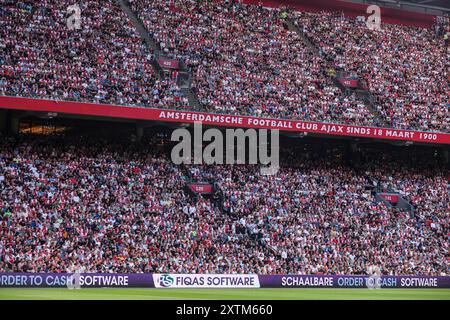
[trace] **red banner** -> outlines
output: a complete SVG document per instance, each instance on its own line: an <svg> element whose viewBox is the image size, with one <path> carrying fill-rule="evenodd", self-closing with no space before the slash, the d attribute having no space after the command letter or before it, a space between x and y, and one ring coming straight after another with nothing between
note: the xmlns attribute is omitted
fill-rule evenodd
<svg viewBox="0 0 450 320"><path fill-rule="evenodd" d="M164 58L159 58L157 61L159 65L163 68L168 69L179 69L179 61L177 60L168 59Z"/></svg>
<svg viewBox="0 0 450 320"><path fill-rule="evenodd" d="M204 184L194 183L190 183L192 184L188 184L188 186L193 192L198 193L205 194L209 194L213 193L213 185L209 184Z"/></svg>
<svg viewBox="0 0 450 320"><path fill-rule="evenodd" d="M234 115L207 113L156 108L133 107L101 104L26 98L0 96L0 108L8 109L27 110L106 117L147 120L153 120L170 122L187 123L201 122L206 125L263 129L268 129L284 131L305 132L314 134L382 139L442 144L450 144L450 133L432 132L351 125L291 120Z"/></svg>
<svg viewBox="0 0 450 320"><path fill-rule="evenodd" d="M384 199L390 203L394 204L398 203L399 199L399 195L398 194L388 193L380 193L379 196Z"/></svg>

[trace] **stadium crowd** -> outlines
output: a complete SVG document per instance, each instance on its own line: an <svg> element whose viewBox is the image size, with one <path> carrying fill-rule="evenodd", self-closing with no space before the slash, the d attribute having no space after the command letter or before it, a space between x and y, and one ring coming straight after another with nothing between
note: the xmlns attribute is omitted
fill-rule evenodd
<svg viewBox="0 0 450 320"><path fill-rule="evenodd" d="M261 176L258 166L198 166L176 167L166 156L167 151L157 136L139 143L112 141L89 137L72 139L19 137L2 139L0 143L0 271L61 272L76 270L92 272L271 273L364 274L371 265L379 266L384 274L407 274L440 275L449 273L450 207L447 170L440 167L416 169L396 163L392 158L371 157L351 166L332 154L288 151L283 153L282 169L274 176ZM415 206L413 214L377 201L374 193L377 188L397 190ZM218 202L207 196L192 196L185 188L186 178L215 181L220 197Z"/></svg>
<svg viewBox="0 0 450 320"><path fill-rule="evenodd" d="M374 124L374 116L368 110L364 103L351 94L346 95L337 87L327 75L321 59L313 54L296 32L288 30L286 23L280 15L280 10L251 5L242 5L236 2L175 0L167 1L129 0L132 9L138 15L163 51L174 58L183 60L192 70L194 81L193 85L200 102L207 110L228 113L243 113L259 116L267 116L287 118L298 118L318 121L354 123L359 124Z"/></svg>
<svg viewBox="0 0 450 320"><path fill-rule="evenodd" d="M160 106L176 108L187 107L188 103L176 83L167 79L158 81L152 66L153 54L143 43L135 28L115 1L84 1L80 3L73 1L66 2L47 0L35 2L5 0L0 9L0 76L0 95L5 95L29 97L34 96L59 100L70 100L127 105ZM69 8L73 5L79 6L81 20L76 20L77 12Z"/></svg>
<svg viewBox="0 0 450 320"><path fill-rule="evenodd" d="M315 14L291 11L288 16L322 52L318 55L311 50L300 35L288 28L285 12L281 9L241 4L235 1L150 0L128 0L131 9L141 20L163 52L167 55L183 61L191 71L193 78L192 88L203 108L215 112L371 125L380 125L380 121L354 93L339 90L330 75L329 61L338 70L356 75L366 84L374 99L374 104L381 118L391 126L401 128L450 131L448 72L450 57L449 46L431 30L382 23L381 31L369 30L362 21L326 12ZM152 66L154 58L151 48L146 47L133 25L115 1L85 1L80 4L81 21L79 29L73 27L73 12L67 8L76 3L47 0L36 2L5 0L0 10L0 95L33 96L62 100L72 100L116 104L189 109L189 102L173 79L158 79Z"/></svg>
<svg viewBox="0 0 450 320"><path fill-rule="evenodd" d="M70 141L14 140L2 139L0 151L0 271L51 272L72 272L76 270L87 272L165 272L170 270L176 272L234 272L249 273L259 252L258 244L245 237L241 229L212 205L210 200L203 199L193 202L184 191L184 180L181 172L158 149L157 145L149 143L133 146L126 142L116 143L91 139Z"/></svg>
<svg viewBox="0 0 450 320"><path fill-rule="evenodd" d="M225 210L240 219L240 223L259 237L264 245L277 253L283 262L281 270L270 266L258 271L265 273L280 272L311 274L317 273L334 274L361 274L370 266L380 266L384 274L447 274L450 268L448 257L450 229L450 203L448 171L441 169L415 169L395 165L396 161L391 158L370 156L362 160L360 165L353 168L335 161L302 158L301 152L285 156L284 167L274 176L261 175L258 166L236 166L231 170L227 167L195 168L196 176L203 174L205 179L215 178L224 194L225 199L224 206ZM397 192L414 206L414 214L376 201L375 194L376 190L386 190Z"/></svg>
<svg viewBox="0 0 450 320"><path fill-rule="evenodd" d="M450 65L450 48L446 46L441 34L430 29L382 23L379 30L371 30L366 26L366 22L356 18L352 18L331 12L311 13L292 12L298 25L309 39L319 47L323 55L333 63L336 69L357 74L368 86L369 91L374 95L377 108L381 115L386 119L390 126L406 129L419 129L441 131L450 131L450 102L448 72Z"/></svg>

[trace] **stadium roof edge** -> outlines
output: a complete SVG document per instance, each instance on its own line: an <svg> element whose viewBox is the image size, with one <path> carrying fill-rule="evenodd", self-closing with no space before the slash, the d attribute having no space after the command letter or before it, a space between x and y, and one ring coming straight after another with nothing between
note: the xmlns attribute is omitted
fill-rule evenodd
<svg viewBox="0 0 450 320"><path fill-rule="evenodd" d="M441 1L437 0L418 1L418 2L413 1L395 0L340 0L347 2L369 4L379 5L379 6L409 11L413 11L428 14L439 15L450 14L450 3L447 4ZM447 7L444 6L447 5Z"/></svg>

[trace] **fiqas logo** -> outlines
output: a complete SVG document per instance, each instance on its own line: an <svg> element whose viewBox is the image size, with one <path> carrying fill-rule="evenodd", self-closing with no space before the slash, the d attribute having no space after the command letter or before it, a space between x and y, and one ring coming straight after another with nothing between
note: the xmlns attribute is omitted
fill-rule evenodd
<svg viewBox="0 0 450 320"><path fill-rule="evenodd" d="M159 283L161 287L168 287L172 286L174 282L174 278L171 276L167 274L165 274L160 276Z"/></svg>

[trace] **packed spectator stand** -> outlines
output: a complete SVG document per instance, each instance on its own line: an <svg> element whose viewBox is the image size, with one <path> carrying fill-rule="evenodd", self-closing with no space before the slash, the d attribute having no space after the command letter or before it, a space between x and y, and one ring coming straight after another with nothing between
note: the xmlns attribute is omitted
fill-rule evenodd
<svg viewBox="0 0 450 320"><path fill-rule="evenodd" d="M283 148L282 167L275 176L263 176L257 166L175 166L167 156L167 141L156 136L132 143L118 139L91 137L48 137L19 136L0 138L0 272L178 272L182 273L335 274L364 274L370 266L379 266L384 274L449 275L450 205L448 168L428 157L417 168L387 152L369 154L362 152L358 161L352 163L326 149L319 152ZM127 0L129 7L140 19L164 54L183 61L192 74L192 87L204 111L378 126L377 116L395 128L450 131L448 82L449 48L430 29L383 24L382 31L367 30L359 20L332 13L314 14L264 7L227 1L149 0ZM79 30L68 27L68 6L77 3L46 0L37 2L5 0L0 10L0 95L79 101L135 106L189 109L188 101L174 79L160 78L154 70L155 56L116 1L84 1L79 4L82 18ZM330 66L364 80L374 99L375 113L354 93L340 90L330 75ZM376 190L396 191L411 204L412 210L399 209L377 199ZM185 183L194 179L213 182L217 191L214 197L191 194ZM321 53L316 55L299 33L288 28L287 19L291 20Z"/></svg>
<svg viewBox="0 0 450 320"><path fill-rule="evenodd" d="M139 143L90 137L64 138L41 138L21 136L2 139L0 153L0 271L61 272L80 270L87 272L155 272L295 274L365 274L369 266L379 266L384 274L444 275L449 271L450 204L447 169L436 161L428 166L413 167L386 153L363 157L354 164L348 164L343 157L328 150L317 153L309 150L283 149L282 168L275 176L262 176L258 167L249 165L221 166L192 165L185 167L176 166L166 157L168 143L156 136ZM415 206L413 212L397 209L375 199L374 192L377 186L396 189ZM184 187L188 178L215 182L220 197L194 196Z"/></svg>
<svg viewBox="0 0 450 320"><path fill-rule="evenodd" d="M374 95L377 109L390 126L405 129L419 129L435 131L450 131L450 105L449 84L450 50L443 40L442 33L429 29L391 24L381 24L380 29L368 29L365 21L330 12L310 13L292 12L297 24L306 36L312 40L320 49L324 57L332 62L335 68L357 74L368 86L369 91Z"/></svg>
<svg viewBox="0 0 450 320"><path fill-rule="evenodd" d="M316 273L347 274L362 273L370 265L382 266L383 272L389 274L448 274L448 245L450 209L448 170L434 163L414 168L400 165L403 161L387 155L367 154L360 159L359 163L352 166L336 160L336 155L311 159L311 153L302 151L285 154L283 169L275 176L260 175L259 167L237 166L233 168L214 166L207 168L194 167L191 171L210 180L213 176L223 192L225 200L224 205L225 211L237 216L240 222L260 238L262 243L276 252L284 261L282 272L312 274ZM415 212L402 211L375 200L374 191L380 188L397 191L411 202ZM263 272L280 272L270 265ZM426 257L434 267L423 263ZM440 270L436 273L430 271L436 267ZM441 245L444 250L439 253Z"/></svg>
<svg viewBox="0 0 450 320"><path fill-rule="evenodd" d="M184 180L180 170L153 144L148 143L130 147L128 142L116 143L106 140L76 139L72 141L60 140L46 141L30 139L10 139L1 141L0 206L0 271L56 272L72 272L76 270L90 272L165 272L169 270L180 272L251 272L257 245L239 235L239 230L206 199L192 202L183 190Z"/></svg>
<svg viewBox="0 0 450 320"><path fill-rule="evenodd" d="M150 48L146 47L134 27L120 7L115 1L84 1L80 3L75 1L66 2L49 0L35 2L3 0L0 10L0 95L48 98L58 100L71 100L111 104L168 107L174 108L187 107L188 103L175 82L168 79L158 79L151 63L154 58ZM71 19L76 13L74 9L69 10L71 5L79 5L81 21Z"/></svg>
<svg viewBox="0 0 450 320"><path fill-rule="evenodd" d="M319 57L314 55L296 32L288 30L280 10L223 1L191 1L187 0L167 1L130 0L131 7L141 20L164 52L174 58L181 59L191 68L194 80L193 86L201 104L207 111L287 118L296 118L314 121L341 122L360 124L374 124L374 117L364 104L353 95L345 95L326 74L326 69Z"/></svg>
<svg viewBox="0 0 450 320"><path fill-rule="evenodd" d="M383 24L380 31L369 30L359 19L346 17L339 13L323 12L319 14L307 13L290 10L288 16L284 9L241 4L233 1L147 0L124 1L141 21L162 52L168 56L182 61L190 71L192 78L191 88L203 110L215 112L357 124L376 125L386 124L398 128L449 131L449 106L448 85L449 47L430 29ZM137 106L177 108L188 109L192 107L184 93L171 77L157 78L153 65L155 58L152 49L144 44L135 27L116 1L85 1L80 5L81 19L80 29L69 28L68 23L71 13L67 8L76 2L63 3L47 0L34 3L23 1L6 1L0 10L1 31L0 56L0 95L25 96ZM329 63L337 70L357 75L365 83L373 98L371 107L353 92L341 91L330 75ZM320 55L309 48L301 35L288 27L287 19L295 22L299 28L320 50Z"/></svg>

